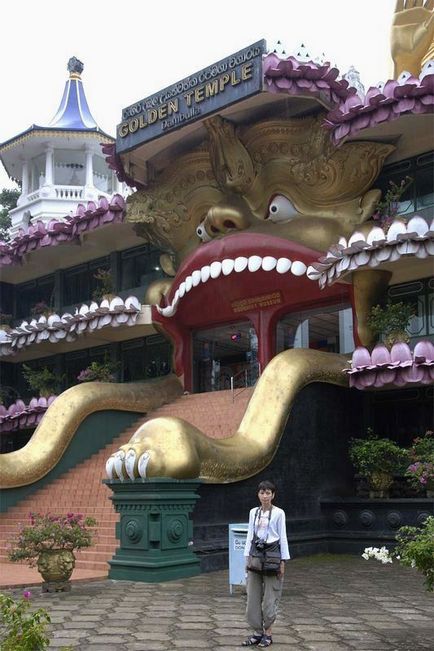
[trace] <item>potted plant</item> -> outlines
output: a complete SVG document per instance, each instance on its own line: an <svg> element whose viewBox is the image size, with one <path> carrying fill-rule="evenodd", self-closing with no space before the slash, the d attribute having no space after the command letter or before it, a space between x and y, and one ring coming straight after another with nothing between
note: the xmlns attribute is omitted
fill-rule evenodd
<svg viewBox="0 0 434 651"><path fill-rule="evenodd" d="M0 330L10 331L12 319L13 318L11 314L0 312Z"/></svg>
<svg viewBox="0 0 434 651"><path fill-rule="evenodd" d="M30 513L30 524L21 528L17 539L13 544L8 558L13 562L26 561L32 568L36 565L45 582L43 586L43 591L65 591L70 590L70 577L75 565L74 551L91 546L93 541L93 532L88 528L96 526L96 520L90 517L84 518L82 514L67 513L67 515L61 515Z"/></svg>
<svg viewBox="0 0 434 651"><path fill-rule="evenodd" d="M414 306L400 302L396 303L388 302L386 306L382 307L379 305L372 307L368 321L368 325L373 333L377 335L382 335L385 343L389 348L394 344L398 342L403 342L408 343L410 339L406 330L412 317L414 316Z"/></svg>
<svg viewBox="0 0 434 651"><path fill-rule="evenodd" d="M387 438L378 438L371 429L368 429L368 437L364 439L352 439L350 446L350 457L353 464L358 472L367 478L370 489L369 498L385 498L389 496L389 491L393 481L393 475L403 469L403 465L408 458L407 451L401 448L394 442Z"/></svg>
<svg viewBox="0 0 434 651"><path fill-rule="evenodd" d="M52 371L46 367L39 369L34 369L23 363L22 368L23 375L30 389L34 390L40 397L48 397L54 394L58 383L62 378L58 376Z"/></svg>
<svg viewBox="0 0 434 651"><path fill-rule="evenodd" d="M386 234L398 212L401 197L412 183L414 178L407 176L398 184L391 180L389 182L389 187L384 194L381 200L377 204L376 209L372 217L383 229Z"/></svg>
<svg viewBox="0 0 434 651"><path fill-rule="evenodd" d="M397 533L395 549L390 553L386 547L379 548L367 547L362 555L367 560L373 558L380 561L384 564L393 562L394 558L404 565L416 569L424 575L425 579L424 583L428 591L434 591L434 516L428 516L421 527L405 526L400 528Z"/></svg>
<svg viewBox="0 0 434 651"><path fill-rule="evenodd" d="M431 430L427 430L424 436L415 438L409 452L409 457L412 462L408 467L405 474L413 486L420 489L425 489L427 497L434 497L434 434Z"/></svg>
<svg viewBox="0 0 434 651"><path fill-rule="evenodd" d="M119 365L118 363L105 359L104 362L93 361L89 366L81 371L77 377L78 382L91 382L95 381L106 382L114 382L116 378L114 374Z"/></svg>
<svg viewBox="0 0 434 651"><path fill-rule="evenodd" d="M92 295L93 300L99 301L105 298L112 299L114 290L111 272L112 271L100 268L94 273L93 278L98 281L98 285L93 292Z"/></svg>
<svg viewBox="0 0 434 651"><path fill-rule="evenodd" d="M41 316L48 316L50 315L52 311L51 309L46 302L42 300L43 301L39 301L32 306L30 310L30 313L33 318L37 318Z"/></svg>

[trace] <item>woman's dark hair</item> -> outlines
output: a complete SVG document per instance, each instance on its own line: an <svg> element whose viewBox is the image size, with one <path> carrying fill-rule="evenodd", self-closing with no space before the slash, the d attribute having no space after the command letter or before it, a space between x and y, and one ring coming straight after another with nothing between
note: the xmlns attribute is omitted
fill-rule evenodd
<svg viewBox="0 0 434 651"><path fill-rule="evenodd" d="M264 480L259 483L258 488L258 492L261 490L270 490L274 493L276 492L276 488L274 483L272 481L268 480Z"/></svg>

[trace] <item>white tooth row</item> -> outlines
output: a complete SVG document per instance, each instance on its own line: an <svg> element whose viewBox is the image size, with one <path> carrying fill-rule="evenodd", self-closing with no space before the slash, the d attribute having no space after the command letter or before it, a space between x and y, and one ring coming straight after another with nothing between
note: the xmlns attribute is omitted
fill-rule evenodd
<svg viewBox="0 0 434 651"><path fill-rule="evenodd" d="M275 270L280 274L284 274L289 271L296 276L301 276L305 275L307 267L302 261L292 261L287 258L283 257L277 259L272 256L261 257L257 255L253 255L249 257L240 256L234 259L227 258L222 261L215 261L208 265L203 266L200 270L196 270L182 282L180 284L174 295L171 305L163 308L157 307L158 312L166 317L171 317L176 313L180 299L194 287L198 286L201 283L205 283L210 279L217 279L220 275L227 276L234 272L239 273L247 270L252 273L262 270L267 272Z"/></svg>

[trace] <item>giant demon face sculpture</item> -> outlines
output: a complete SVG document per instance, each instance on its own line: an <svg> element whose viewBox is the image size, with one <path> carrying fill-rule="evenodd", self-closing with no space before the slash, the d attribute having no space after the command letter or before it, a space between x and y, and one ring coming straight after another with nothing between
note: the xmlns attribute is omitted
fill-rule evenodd
<svg viewBox="0 0 434 651"><path fill-rule="evenodd" d="M393 146L367 142L348 143L337 149L331 145L328 135L317 118L263 121L237 131L231 123L217 116L205 122L210 137L201 147L177 159L146 189L133 194L128 201L127 219L135 224L136 231L167 253L160 260L165 271L173 276L186 257L200 252L201 260L206 259L206 247L212 252L212 241L243 232L243 248L249 247L247 234L259 234L265 242L268 235L282 239L288 248L288 239L315 250L324 250L341 235L348 236L358 226L370 217L380 192L370 189Z"/></svg>

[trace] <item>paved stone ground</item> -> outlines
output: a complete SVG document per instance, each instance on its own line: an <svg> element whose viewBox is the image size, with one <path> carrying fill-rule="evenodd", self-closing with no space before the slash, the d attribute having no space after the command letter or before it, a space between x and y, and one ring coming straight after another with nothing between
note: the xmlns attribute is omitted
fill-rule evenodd
<svg viewBox="0 0 434 651"><path fill-rule="evenodd" d="M325 555L293 560L288 564L279 618L273 629L273 649L299 651L412 651L434 649L434 595L425 592L420 574L396 564L386 565L354 557ZM47 608L52 618L50 648L59 650L64 646L91 651L162 651L195 649L234 650L249 632L244 621L245 596L239 587L232 597L229 593L227 572L216 572L189 579L161 584L150 584L122 581L105 581L74 584L71 593L41 594L39 588L33 588L33 604ZM9 594L19 595L22 591L12 590Z"/></svg>

